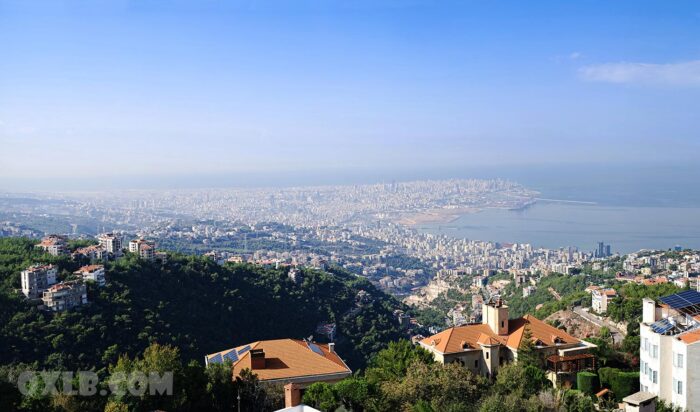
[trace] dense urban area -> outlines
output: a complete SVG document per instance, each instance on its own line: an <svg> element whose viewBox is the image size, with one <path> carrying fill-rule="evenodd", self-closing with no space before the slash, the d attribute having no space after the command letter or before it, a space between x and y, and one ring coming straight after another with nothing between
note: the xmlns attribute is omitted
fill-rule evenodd
<svg viewBox="0 0 700 412"><path fill-rule="evenodd" d="M274 189L230 189L44 194L3 194L0 199L0 250L2 282L2 410L272 410L304 404L324 410L489 411L579 411L653 407L659 410L700 410L699 372L690 367L700 360L700 252L679 247L619 255L603 240L586 251L569 245L553 250L517 243L499 243L429 234L417 228L421 223L449 223L460 215L490 208L522 209L537 201L537 193L512 182L497 180L447 180L367 185ZM93 370L102 378L154 367L178 372L175 395L105 395L93 398L45 391L46 379L35 382L29 394L16 392L14 377L26 369Z"/></svg>

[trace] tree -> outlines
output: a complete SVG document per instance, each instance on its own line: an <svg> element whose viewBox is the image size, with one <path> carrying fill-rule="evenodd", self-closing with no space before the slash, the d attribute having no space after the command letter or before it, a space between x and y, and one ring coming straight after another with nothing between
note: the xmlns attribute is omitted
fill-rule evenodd
<svg viewBox="0 0 700 412"><path fill-rule="evenodd" d="M434 362L432 354L425 350L412 344L410 341L403 339L395 342L390 342L387 348L378 352L376 356L371 359L369 366L365 374L368 382L373 383L400 379L405 376L410 365L416 362L427 364Z"/></svg>
<svg viewBox="0 0 700 412"><path fill-rule="evenodd" d="M361 377L352 377L343 380L333 385L333 388L339 400L346 409L354 411L360 411L367 408L368 401L371 396L374 395L374 388L369 384L365 378Z"/></svg>
<svg viewBox="0 0 700 412"><path fill-rule="evenodd" d="M547 379L544 372L539 368L532 365L527 365L524 367L519 363L515 364L511 363L500 368L493 389L496 394L503 396L510 394L514 394L523 399L526 399L538 393L551 385Z"/></svg>
<svg viewBox="0 0 700 412"><path fill-rule="evenodd" d="M335 391L332 384L323 382L316 382L309 386L304 393L303 402L309 405L325 411L335 411L341 404Z"/></svg>
<svg viewBox="0 0 700 412"><path fill-rule="evenodd" d="M532 340L532 334L529 325L526 325L521 340L520 345L517 352L517 362L523 367L530 365L538 367L540 366L539 358L536 352L534 343Z"/></svg>
<svg viewBox="0 0 700 412"><path fill-rule="evenodd" d="M386 402L384 410L397 410L402 408L406 409L422 400L429 403L436 410L442 411L451 410L466 410L471 405L476 404L485 393L487 388L487 382L485 378L475 375L467 369L456 363L433 363L427 364L417 360L409 366L406 376L401 380L384 381L380 386Z"/></svg>

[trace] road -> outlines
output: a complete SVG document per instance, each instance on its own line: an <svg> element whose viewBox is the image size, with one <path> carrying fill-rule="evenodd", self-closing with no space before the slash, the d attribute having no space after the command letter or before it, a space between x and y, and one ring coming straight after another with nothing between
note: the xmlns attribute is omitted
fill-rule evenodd
<svg viewBox="0 0 700 412"><path fill-rule="evenodd" d="M591 314L586 310L580 306L576 306L573 310L574 312L582 317L586 320L600 327L606 326L610 330L613 340L614 344L621 344L625 336L625 333L618 329L615 325L610 322L606 320L602 320L595 316Z"/></svg>

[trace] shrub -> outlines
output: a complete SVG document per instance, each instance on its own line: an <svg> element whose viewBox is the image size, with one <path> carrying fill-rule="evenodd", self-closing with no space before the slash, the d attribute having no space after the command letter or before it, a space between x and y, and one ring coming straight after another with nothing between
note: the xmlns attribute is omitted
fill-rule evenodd
<svg viewBox="0 0 700 412"><path fill-rule="evenodd" d="M619 369L608 367L603 367L598 370L599 379L600 383L600 386L606 388L610 388L613 376L619 372Z"/></svg>
<svg viewBox="0 0 700 412"><path fill-rule="evenodd" d="M583 371L577 374L577 389L584 393L588 395L593 395L598 391L599 387L599 379L597 374L590 372Z"/></svg>
<svg viewBox="0 0 700 412"><path fill-rule="evenodd" d="M620 402L625 397L639 390L639 372L622 372L618 371L612 378L610 388L614 394L616 399Z"/></svg>

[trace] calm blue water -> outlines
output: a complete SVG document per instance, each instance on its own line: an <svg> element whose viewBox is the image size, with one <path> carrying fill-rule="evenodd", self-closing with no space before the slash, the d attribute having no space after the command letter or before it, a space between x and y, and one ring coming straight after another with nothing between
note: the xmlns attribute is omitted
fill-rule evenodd
<svg viewBox="0 0 700 412"><path fill-rule="evenodd" d="M603 241L607 244L611 244L613 251L623 253L633 252L643 248L666 249L679 245L685 248L700 249L700 208L612 206L570 204L562 203L539 202L531 207L516 211L489 209L476 213L465 215L450 224L434 225L422 225L418 229L426 232L444 234L453 237L502 242L520 242L548 248L556 248L566 246L576 246L583 250L589 251L594 249L598 241Z"/></svg>

